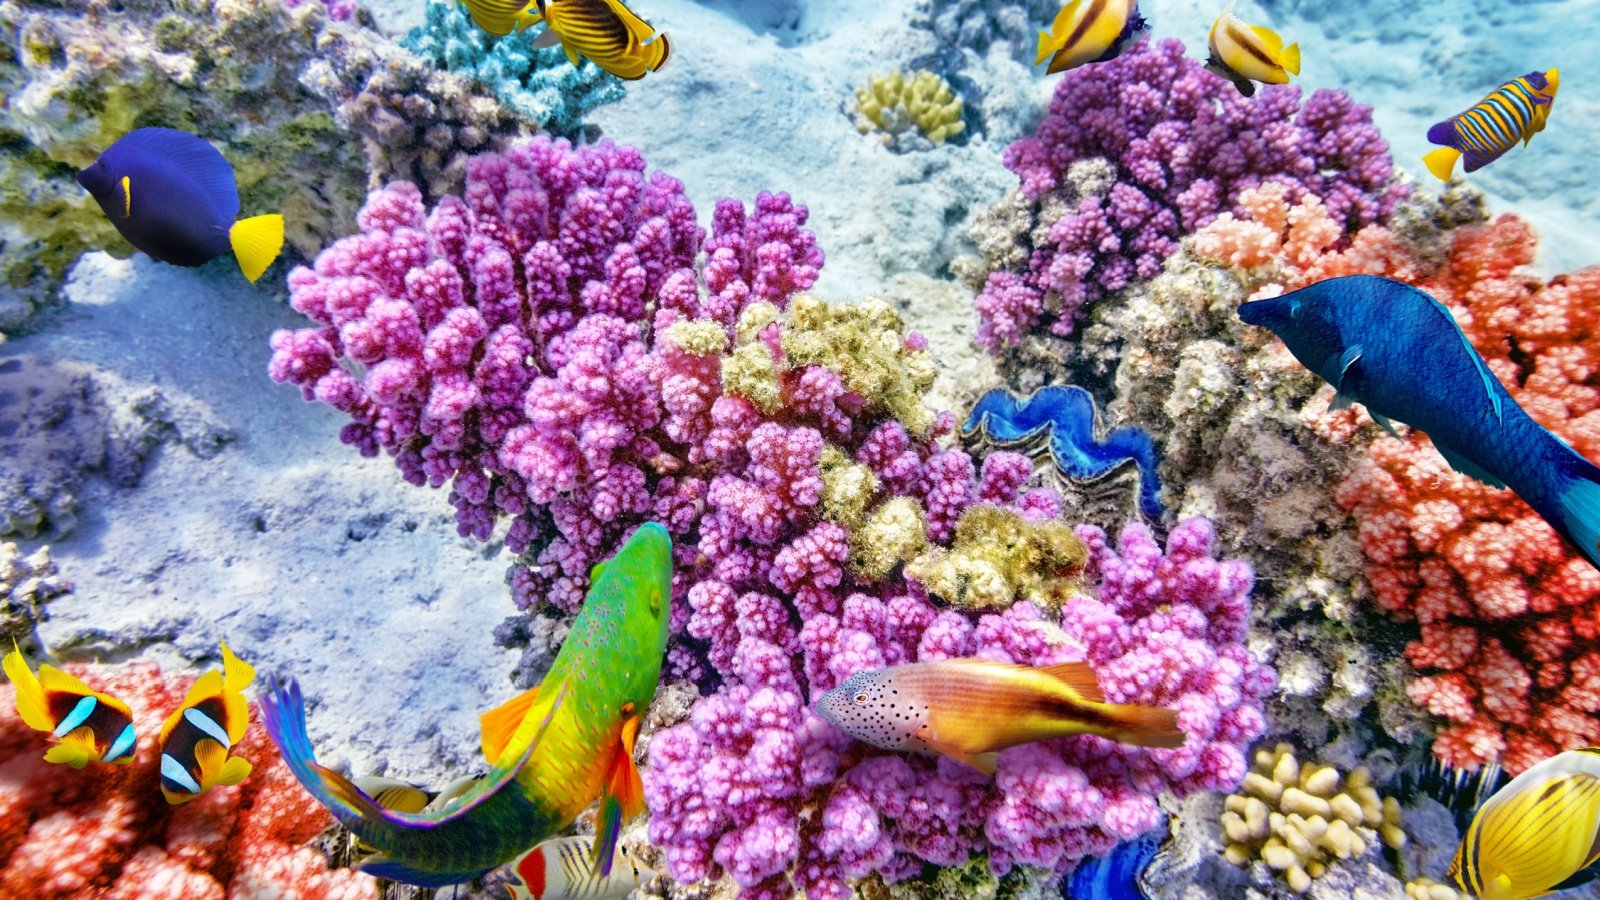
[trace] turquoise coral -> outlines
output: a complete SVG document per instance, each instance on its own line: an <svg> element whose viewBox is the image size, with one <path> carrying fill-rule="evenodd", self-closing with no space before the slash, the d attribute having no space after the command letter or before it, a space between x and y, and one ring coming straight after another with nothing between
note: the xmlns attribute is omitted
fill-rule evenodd
<svg viewBox="0 0 1600 900"><path fill-rule="evenodd" d="M540 129L559 136L576 137L584 130L583 116L596 107L619 100L624 95L621 80L588 61L572 66L560 47L533 49L534 33L526 32L495 38L477 27L463 7L454 2L428 3L425 24L405 35L400 44L437 65L485 84L503 102Z"/></svg>

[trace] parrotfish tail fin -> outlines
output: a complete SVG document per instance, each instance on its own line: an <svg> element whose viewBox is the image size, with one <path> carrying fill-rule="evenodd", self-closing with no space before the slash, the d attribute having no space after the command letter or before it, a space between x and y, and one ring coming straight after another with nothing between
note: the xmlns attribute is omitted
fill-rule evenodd
<svg viewBox="0 0 1600 900"><path fill-rule="evenodd" d="M94 734L91 728L85 726L71 732L58 744L52 747L45 753L44 758L47 762L65 764L74 769L83 769L87 763L99 758L95 745Z"/></svg>
<svg viewBox="0 0 1600 900"><path fill-rule="evenodd" d="M263 724L291 771L306 790L330 811L338 821L362 839L375 844L371 837L384 829L384 810L341 774L317 764L307 732L304 700L297 681L292 679L284 686L269 675L258 703Z"/></svg>
<svg viewBox="0 0 1600 900"><path fill-rule="evenodd" d="M1423 160L1430 173L1441 180L1447 182L1451 180L1456 163L1461 157L1461 152L1451 147L1443 147L1425 154Z"/></svg>
<svg viewBox="0 0 1600 900"><path fill-rule="evenodd" d="M625 719L622 727L620 744L607 777L596 818L597 831L593 849L593 867L598 877L604 878L610 875L618 838L623 824L644 811L645 805L642 780L633 759L634 747L641 721L637 714Z"/></svg>
<svg viewBox="0 0 1600 900"><path fill-rule="evenodd" d="M233 251L244 275L252 283L258 280L279 254L284 240L284 222L281 214L268 214L236 221L230 229L229 236Z"/></svg>
<svg viewBox="0 0 1600 900"><path fill-rule="evenodd" d="M1285 71L1296 76L1300 75L1301 61L1301 53L1298 43L1288 45L1283 49L1280 61Z"/></svg>
<svg viewBox="0 0 1600 900"><path fill-rule="evenodd" d="M1567 482L1563 487L1558 480L1558 500L1563 536L1573 543L1596 568L1600 568L1600 469L1563 444L1565 453L1558 463L1559 477Z"/></svg>
<svg viewBox="0 0 1600 900"><path fill-rule="evenodd" d="M34 673L29 667L13 638L13 651L6 654L2 666L8 678L16 687L16 707L25 724L36 730L52 733L56 725L51 721L42 686Z"/></svg>
<svg viewBox="0 0 1600 900"><path fill-rule="evenodd" d="M1109 736L1121 743L1137 746L1168 748L1183 747L1187 735L1178 727L1176 711L1164 708L1129 704L1110 707L1115 724Z"/></svg>

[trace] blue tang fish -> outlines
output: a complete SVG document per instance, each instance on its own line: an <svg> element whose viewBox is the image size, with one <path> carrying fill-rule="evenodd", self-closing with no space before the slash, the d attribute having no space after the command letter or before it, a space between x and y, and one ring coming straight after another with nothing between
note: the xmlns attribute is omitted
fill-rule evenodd
<svg viewBox="0 0 1600 900"><path fill-rule="evenodd" d="M1237 311L1243 322L1272 329L1301 363L1334 386L1338 393L1333 409L1359 400L1376 421L1392 432L1391 418L1425 431L1453 469L1495 487L1510 487L1595 566L1600 569L1600 469L1529 417L1488 369L1443 304L1425 292L1393 279L1362 274L1326 280L1278 297L1244 303Z"/></svg>
<svg viewBox="0 0 1600 900"><path fill-rule="evenodd" d="M239 199L232 167L212 145L198 137L175 129L148 127L130 132L104 151L95 163L77 173L77 181L91 194L127 242L157 260L193 268L231 251L248 280L255 282L278 255L283 242L284 226L282 215L270 214L238 220Z"/></svg>

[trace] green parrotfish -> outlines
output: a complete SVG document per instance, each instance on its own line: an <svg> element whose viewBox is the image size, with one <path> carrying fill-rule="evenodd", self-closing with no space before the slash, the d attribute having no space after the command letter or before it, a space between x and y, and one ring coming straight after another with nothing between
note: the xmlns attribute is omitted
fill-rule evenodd
<svg viewBox="0 0 1600 900"><path fill-rule="evenodd" d="M543 683L481 716L482 748L491 768L479 783L440 809L412 814L388 810L344 776L317 764L306 731L304 704L297 682L281 685L270 677L260 704L264 724L300 783L359 839L379 851L359 868L378 877L429 888L465 882L513 859L563 829L598 796L600 805L592 857L595 871L607 876L622 823L644 809L642 782L633 760L633 748L643 716L655 694L665 650L671 593L672 547L664 526L646 522L613 557L591 571L591 587L566 639Z"/></svg>

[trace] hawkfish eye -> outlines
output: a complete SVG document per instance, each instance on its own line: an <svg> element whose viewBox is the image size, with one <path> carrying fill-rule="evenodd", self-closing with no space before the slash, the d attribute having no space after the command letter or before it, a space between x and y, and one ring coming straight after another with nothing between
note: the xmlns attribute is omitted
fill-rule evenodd
<svg viewBox="0 0 1600 900"><path fill-rule="evenodd" d="M868 695L864 692L860 692L855 695L853 699L858 704L865 705L868 701Z"/></svg>

